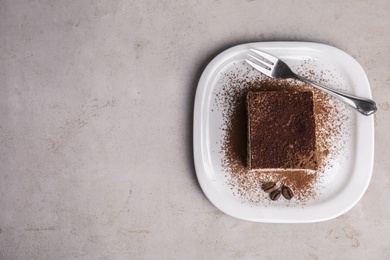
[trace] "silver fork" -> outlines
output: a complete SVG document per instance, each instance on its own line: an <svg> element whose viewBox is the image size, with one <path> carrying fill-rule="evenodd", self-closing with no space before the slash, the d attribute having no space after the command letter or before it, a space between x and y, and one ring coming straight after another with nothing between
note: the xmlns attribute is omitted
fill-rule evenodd
<svg viewBox="0 0 390 260"><path fill-rule="evenodd" d="M250 54L247 54L258 63L256 63L250 60L246 59L246 62L257 70L266 75L272 78L281 79L286 79L290 78L299 80L309 84L341 100L348 104L354 108L362 114L367 116L372 114L377 111L376 103L372 100L367 99L358 97L337 91L324 86L296 74L290 69L286 63L276 57L262 51L254 49L249 49L254 53L260 57L260 58Z"/></svg>

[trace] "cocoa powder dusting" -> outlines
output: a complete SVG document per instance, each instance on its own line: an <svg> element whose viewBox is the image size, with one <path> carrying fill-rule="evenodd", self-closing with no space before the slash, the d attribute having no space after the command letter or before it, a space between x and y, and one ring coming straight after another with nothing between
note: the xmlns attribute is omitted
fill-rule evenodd
<svg viewBox="0 0 390 260"><path fill-rule="evenodd" d="M248 146L248 164L251 169L278 168L303 169L310 169L315 170L317 167L317 159L315 155L315 126L313 106L313 97L312 92L294 91L262 91L258 92L249 92L247 96L247 114L249 131L248 132L249 139Z"/></svg>
<svg viewBox="0 0 390 260"><path fill-rule="evenodd" d="M278 186L285 185L290 187L295 195L292 201L302 204L316 197L324 175L325 168L329 166L329 156L337 154L337 148L332 146L332 142L342 133L342 124L346 119L328 95L308 85L292 80L276 80L257 74L253 75L253 69L238 69L224 74L225 80L218 92L214 93L215 99L214 106L221 112L224 123L221 127L224 132L220 150L223 155L222 164L225 170L228 182L235 196L240 197L243 202L248 202L252 204L264 203L266 204L270 202L269 198L263 194L261 187L265 182L274 181ZM293 170L261 171L250 171L247 165L247 125L246 102L245 98L248 92L253 91L312 91L314 103L314 112L316 127L316 158L318 165L318 170ZM306 74L300 74L310 78L319 76L310 71Z"/></svg>

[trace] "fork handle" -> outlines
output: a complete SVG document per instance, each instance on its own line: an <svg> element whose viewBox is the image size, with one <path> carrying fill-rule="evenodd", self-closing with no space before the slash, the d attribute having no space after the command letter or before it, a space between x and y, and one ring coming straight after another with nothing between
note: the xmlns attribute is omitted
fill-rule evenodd
<svg viewBox="0 0 390 260"><path fill-rule="evenodd" d="M314 86L315 87L331 95L348 104L362 114L366 116L373 114L377 111L376 103L372 100L358 97L341 92L334 90L328 88L322 85L303 77L296 74L294 74L294 78Z"/></svg>

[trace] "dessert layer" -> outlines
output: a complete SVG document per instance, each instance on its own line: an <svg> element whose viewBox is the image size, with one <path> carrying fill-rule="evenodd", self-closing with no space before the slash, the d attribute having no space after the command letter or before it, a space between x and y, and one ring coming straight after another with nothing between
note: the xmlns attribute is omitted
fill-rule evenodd
<svg viewBox="0 0 390 260"><path fill-rule="evenodd" d="M248 164L251 169L309 169L314 170L317 168L315 134L315 122L313 110L313 96L312 92L281 91L264 91L262 92L248 92L247 97L248 131Z"/></svg>

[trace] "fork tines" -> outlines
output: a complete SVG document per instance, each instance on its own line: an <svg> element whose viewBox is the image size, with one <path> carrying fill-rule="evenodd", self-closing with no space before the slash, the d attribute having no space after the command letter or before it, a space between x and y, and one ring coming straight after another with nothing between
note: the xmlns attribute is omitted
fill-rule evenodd
<svg viewBox="0 0 390 260"><path fill-rule="evenodd" d="M246 59L246 62L256 69L265 74L268 75L272 68L278 60L277 58L267 53L254 49L250 49L252 52L256 54L256 56L252 55L253 54L248 54L256 63L250 60Z"/></svg>
<svg viewBox="0 0 390 260"><path fill-rule="evenodd" d="M272 65L274 65L278 60L278 58L267 53L256 49L252 49L252 47L250 50L255 53L261 57L266 61L267 61ZM253 57L252 54L251 56Z"/></svg>

